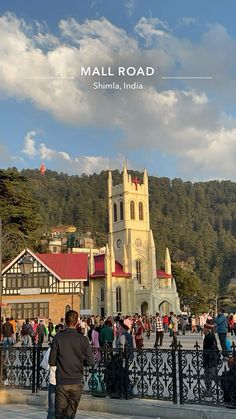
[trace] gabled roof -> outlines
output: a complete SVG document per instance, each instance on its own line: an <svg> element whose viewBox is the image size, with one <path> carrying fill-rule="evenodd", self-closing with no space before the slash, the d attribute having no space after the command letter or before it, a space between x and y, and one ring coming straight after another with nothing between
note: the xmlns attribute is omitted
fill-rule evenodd
<svg viewBox="0 0 236 419"><path fill-rule="evenodd" d="M164 270L157 270L157 278L162 278L160 279L164 278L162 279L168 278L172 278L172 275L171 274L167 274Z"/></svg>
<svg viewBox="0 0 236 419"><path fill-rule="evenodd" d="M48 270L55 272L62 280L76 279L77 280L87 280L88 274L88 254L84 253L75 253L77 254L69 253L60 253L56 254L36 254L38 260L42 262L44 266L48 268Z"/></svg>
<svg viewBox="0 0 236 419"><path fill-rule="evenodd" d="M73 280L86 281L88 278L88 254L84 253L68 254L69 253L57 254L44 254L34 253L29 249L24 250L13 260L3 269L2 274L6 273L22 256L26 253L30 255L34 258L40 263L59 280Z"/></svg>
<svg viewBox="0 0 236 419"><path fill-rule="evenodd" d="M93 274L89 276L91 277L89 278L102 278L106 277L105 268L105 254L100 254L102 255L95 255L94 258L94 266L95 270ZM112 276L115 277L129 277L132 275L129 273L125 273L121 264L117 261L115 261L115 272L112 272Z"/></svg>

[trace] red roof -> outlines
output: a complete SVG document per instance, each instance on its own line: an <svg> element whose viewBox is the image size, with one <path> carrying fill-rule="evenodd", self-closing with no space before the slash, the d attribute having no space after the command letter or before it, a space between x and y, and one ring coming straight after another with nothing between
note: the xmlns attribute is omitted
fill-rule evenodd
<svg viewBox="0 0 236 419"><path fill-rule="evenodd" d="M106 276L105 269L105 254L100 254L102 255L95 255L94 258L94 266L95 270L93 274L91 276L90 274L90 278L102 278ZM129 277L132 275L129 273L125 273L121 264L117 261L115 261L115 272L112 272L112 276L117 277L121 276L122 277Z"/></svg>
<svg viewBox="0 0 236 419"><path fill-rule="evenodd" d="M90 274L90 278L96 278L103 277L106 275L105 272L105 266L104 264L105 254L100 254L102 255L95 255L94 258L94 272L91 276Z"/></svg>
<svg viewBox="0 0 236 419"><path fill-rule="evenodd" d="M115 272L112 272L113 277L114 276L118 276L129 277L132 275L129 273L125 273L123 270L123 268L121 264L117 261L115 261Z"/></svg>
<svg viewBox="0 0 236 419"><path fill-rule="evenodd" d="M157 278L172 278L172 275L171 274L167 274L164 270L157 270Z"/></svg>
<svg viewBox="0 0 236 419"><path fill-rule="evenodd" d="M78 280L87 280L88 274L88 254L84 253L79 253L75 254L71 253L62 253L58 254L36 254L36 257L51 271L57 275L60 279L65 280L75 279Z"/></svg>

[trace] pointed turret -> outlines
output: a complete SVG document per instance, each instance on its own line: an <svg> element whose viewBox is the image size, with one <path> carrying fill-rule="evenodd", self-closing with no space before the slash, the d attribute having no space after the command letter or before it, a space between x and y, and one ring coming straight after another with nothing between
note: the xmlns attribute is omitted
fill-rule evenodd
<svg viewBox="0 0 236 419"><path fill-rule="evenodd" d="M110 245L106 244L105 255L105 271L106 275L108 274L110 265L110 253L109 246Z"/></svg>
<svg viewBox="0 0 236 419"><path fill-rule="evenodd" d="M94 272L95 270L94 263L94 259L93 250L94 249L90 248L90 255L89 264L90 270L90 274L91 276Z"/></svg>
<svg viewBox="0 0 236 419"><path fill-rule="evenodd" d="M113 245L111 245L110 250L110 254L111 260L110 258L111 262L111 272L115 272L115 258Z"/></svg>
<svg viewBox="0 0 236 419"><path fill-rule="evenodd" d="M165 256L165 273L170 275L172 274L171 267L171 261L168 247L166 247Z"/></svg>
<svg viewBox="0 0 236 419"><path fill-rule="evenodd" d="M153 233L154 232L150 231L150 246L153 250L153 247L155 250L155 244L154 240Z"/></svg>
<svg viewBox="0 0 236 419"><path fill-rule="evenodd" d="M146 167L144 170L143 179L143 183L146 185L148 185L148 177Z"/></svg>
<svg viewBox="0 0 236 419"><path fill-rule="evenodd" d="M110 252L109 247L107 242L105 252L105 256L107 259L110 255Z"/></svg>
<svg viewBox="0 0 236 419"><path fill-rule="evenodd" d="M124 272L128 273L128 260L126 248L126 246L124 243L123 248L123 268Z"/></svg>
<svg viewBox="0 0 236 419"><path fill-rule="evenodd" d="M113 184L112 177L112 173L109 169L108 178L108 196L111 196L112 194L112 188Z"/></svg>
<svg viewBox="0 0 236 419"><path fill-rule="evenodd" d="M127 166L127 161L125 160L123 168L123 187L125 191L127 188L128 177Z"/></svg>

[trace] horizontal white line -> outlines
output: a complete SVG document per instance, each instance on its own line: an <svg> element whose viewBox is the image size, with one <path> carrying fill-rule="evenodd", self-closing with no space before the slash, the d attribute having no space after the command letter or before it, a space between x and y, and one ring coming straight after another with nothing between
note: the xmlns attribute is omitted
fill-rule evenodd
<svg viewBox="0 0 236 419"><path fill-rule="evenodd" d="M74 77L64 76L44 76L46 77L40 76L25 76L24 79L43 79L41 80L48 79L74 79Z"/></svg>
<svg viewBox="0 0 236 419"><path fill-rule="evenodd" d="M172 79L176 79L179 80L177 79L183 80L181 79L199 80L197 79L202 80L209 80L215 78L212 76L161 76L161 79L165 79L168 80Z"/></svg>

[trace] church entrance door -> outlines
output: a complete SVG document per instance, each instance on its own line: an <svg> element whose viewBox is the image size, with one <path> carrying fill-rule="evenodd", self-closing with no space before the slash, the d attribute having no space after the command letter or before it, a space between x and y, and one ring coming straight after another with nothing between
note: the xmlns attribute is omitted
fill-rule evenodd
<svg viewBox="0 0 236 419"><path fill-rule="evenodd" d="M172 307L170 303L166 301L163 301L159 306L159 311L161 315L165 315L170 313L171 310L172 312Z"/></svg>
<svg viewBox="0 0 236 419"><path fill-rule="evenodd" d="M147 314L148 308L148 303L145 301L144 301L141 306L141 315L144 316Z"/></svg>

